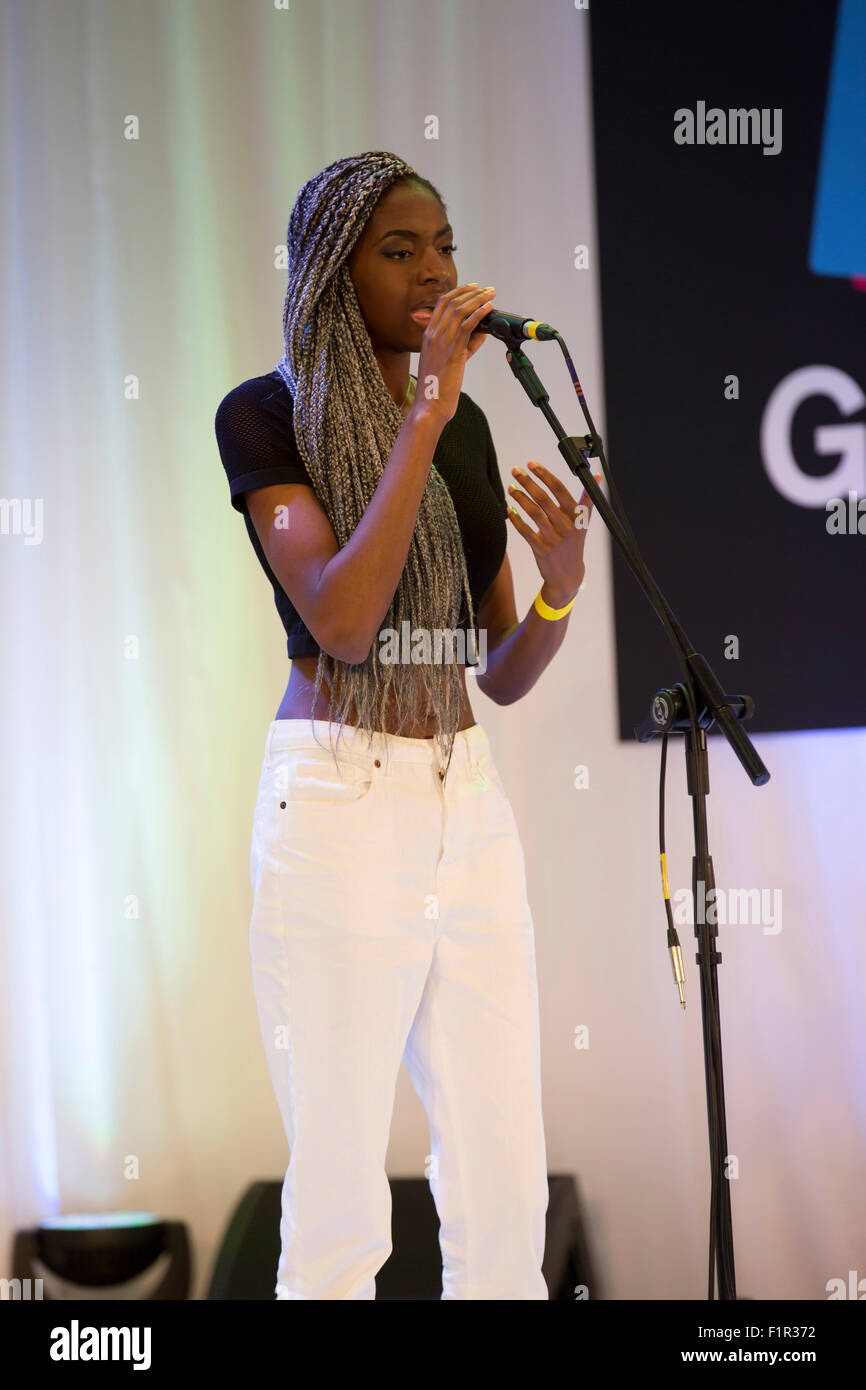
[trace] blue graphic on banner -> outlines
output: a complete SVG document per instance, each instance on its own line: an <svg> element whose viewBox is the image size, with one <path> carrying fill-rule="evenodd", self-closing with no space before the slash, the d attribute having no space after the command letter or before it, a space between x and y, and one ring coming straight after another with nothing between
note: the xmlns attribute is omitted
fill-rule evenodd
<svg viewBox="0 0 866 1390"><path fill-rule="evenodd" d="M866 0L840 0L827 100L808 267L815 273L858 279L866 276Z"/></svg>

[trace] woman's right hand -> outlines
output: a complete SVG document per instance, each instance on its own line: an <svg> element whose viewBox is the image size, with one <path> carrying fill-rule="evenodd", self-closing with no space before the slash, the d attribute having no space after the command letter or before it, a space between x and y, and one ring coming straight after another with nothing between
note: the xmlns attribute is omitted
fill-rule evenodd
<svg viewBox="0 0 866 1390"><path fill-rule="evenodd" d="M491 311L495 287L479 288L463 285L439 296L424 333L419 359L416 394L412 409L433 413L446 421L453 417L457 408L466 363L479 349L489 335L478 334L471 336L479 321ZM428 398L427 383L432 376L438 382L438 394Z"/></svg>

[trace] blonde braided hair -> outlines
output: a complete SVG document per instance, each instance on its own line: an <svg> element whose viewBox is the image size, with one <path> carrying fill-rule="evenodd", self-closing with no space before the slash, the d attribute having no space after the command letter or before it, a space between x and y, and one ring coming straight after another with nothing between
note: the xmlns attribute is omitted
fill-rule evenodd
<svg viewBox="0 0 866 1390"><path fill-rule="evenodd" d="M385 386L346 260L384 192L400 182L426 187L446 207L436 188L396 155L383 151L371 151L335 161L302 186L292 210L287 232L288 282L283 315L284 355L275 367L293 395L296 444L341 549L347 543L375 492L403 422L403 414ZM328 723L343 728L348 710L354 707L357 728L384 730L386 702L393 698L399 732L408 724L435 718L434 748L447 773L459 718L460 674L457 662L406 664L380 663L375 641L364 663L343 663L320 650L313 701L314 710L326 672L330 688ZM475 629L475 618L461 535L449 489L432 464L419 507L405 567L382 626L399 630L402 620L428 632L458 627L462 594L466 595L470 629Z"/></svg>

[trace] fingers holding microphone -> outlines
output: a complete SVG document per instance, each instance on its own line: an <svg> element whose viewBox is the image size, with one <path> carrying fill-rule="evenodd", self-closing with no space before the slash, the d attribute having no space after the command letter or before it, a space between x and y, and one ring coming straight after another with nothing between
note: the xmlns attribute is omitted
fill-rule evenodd
<svg viewBox="0 0 866 1390"><path fill-rule="evenodd" d="M466 363L478 350L487 335L479 334L471 341L472 335L481 319L492 311L495 286L481 287L470 284L457 287L438 297L424 333L419 359L418 374L419 384L432 376L438 381L438 398L428 404L443 414L446 420L452 418L457 408Z"/></svg>

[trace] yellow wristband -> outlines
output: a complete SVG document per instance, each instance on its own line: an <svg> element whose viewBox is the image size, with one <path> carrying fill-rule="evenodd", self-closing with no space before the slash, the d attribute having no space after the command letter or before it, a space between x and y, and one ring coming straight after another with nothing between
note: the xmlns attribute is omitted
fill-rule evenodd
<svg viewBox="0 0 866 1390"><path fill-rule="evenodd" d="M534 602L534 606L537 612L544 618L550 620L557 620L565 616L571 609L576 599L577 593L565 607L555 609L546 604L542 598L540 590Z"/></svg>

